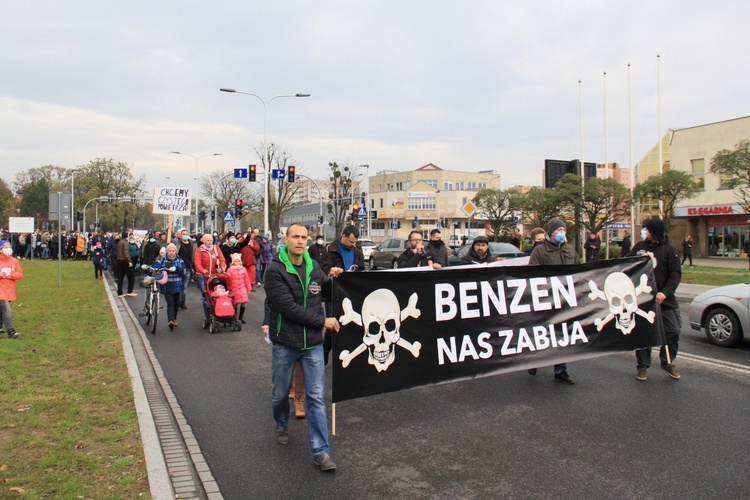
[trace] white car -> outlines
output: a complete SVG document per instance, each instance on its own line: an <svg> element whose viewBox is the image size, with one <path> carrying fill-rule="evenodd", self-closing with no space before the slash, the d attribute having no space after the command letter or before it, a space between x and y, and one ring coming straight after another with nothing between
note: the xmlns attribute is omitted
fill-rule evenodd
<svg viewBox="0 0 750 500"><path fill-rule="evenodd" d="M363 254L365 261L368 261L373 250L375 249L376 245L374 242L368 239L359 239L358 242L359 246L362 248Z"/></svg>
<svg viewBox="0 0 750 500"><path fill-rule="evenodd" d="M692 328L699 331L704 328L709 342L719 346L732 346L743 340L743 334L750 332L750 283L743 283L718 287L702 293L695 297L689 306L689 321Z"/></svg>

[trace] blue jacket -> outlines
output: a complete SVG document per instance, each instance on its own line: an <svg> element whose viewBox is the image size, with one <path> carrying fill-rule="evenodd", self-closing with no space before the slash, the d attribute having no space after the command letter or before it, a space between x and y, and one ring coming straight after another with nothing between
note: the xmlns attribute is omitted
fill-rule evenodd
<svg viewBox="0 0 750 500"><path fill-rule="evenodd" d="M185 274L185 266L183 261L178 256L173 260L167 259L169 258L165 256L158 259L155 263L151 265L151 269L168 269L175 267L175 271L167 271L168 275L168 280L166 284L160 286L162 292L166 294L177 294L182 292L182 278Z"/></svg>

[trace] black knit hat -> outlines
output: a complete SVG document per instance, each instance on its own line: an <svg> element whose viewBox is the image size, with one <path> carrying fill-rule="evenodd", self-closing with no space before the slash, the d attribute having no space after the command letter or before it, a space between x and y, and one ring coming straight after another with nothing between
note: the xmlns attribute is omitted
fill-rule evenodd
<svg viewBox="0 0 750 500"><path fill-rule="evenodd" d="M553 218L548 222L548 226L547 233L551 236L557 229L566 227L565 223L560 219L558 218Z"/></svg>
<svg viewBox="0 0 750 500"><path fill-rule="evenodd" d="M656 218L648 219L644 221L643 225L648 231L657 243L662 243L665 239L666 226L663 220Z"/></svg>

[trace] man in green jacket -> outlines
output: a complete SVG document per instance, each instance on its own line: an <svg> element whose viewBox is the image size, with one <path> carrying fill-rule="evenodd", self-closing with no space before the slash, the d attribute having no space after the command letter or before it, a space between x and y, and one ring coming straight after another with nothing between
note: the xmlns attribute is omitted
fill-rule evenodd
<svg viewBox="0 0 750 500"><path fill-rule="evenodd" d="M333 471L337 467L329 455L328 428L324 398L325 370L323 351L323 328L338 332L340 327L338 319L325 316L321 298L330 281L306 250L308 238L307 228L295 222L287 229L284 244L266 270L264 287L270 307L269 326L269 337L272 343L272 411L276 426L276 441L285 446L289 440L287 429L290 411L288 397L295 365L299 362L302 368L306 396L305 400L310 447L315 465L324 471ZM329 276L337 277L341 269L332 269Z"/></svg>

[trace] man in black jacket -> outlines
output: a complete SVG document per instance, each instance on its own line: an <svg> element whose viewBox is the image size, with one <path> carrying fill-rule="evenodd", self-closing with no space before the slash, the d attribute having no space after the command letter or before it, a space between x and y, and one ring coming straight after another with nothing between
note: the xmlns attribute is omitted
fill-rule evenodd
<svg viewBox="0 0 750 500"><path fill-rule="evenodd" d="M409 248L403 251L400 255L397 261L398 268L409 268L429 266L432 261L430 256L423 244L423 237L421 231L413 230L409 235Z"/></svg>
<svg viewBox="0 0 750 500"><path fill-rule="evenodd" d="M681 266L677 249L667 240L665 223L660 219L649 219L644 222L641 234L642 240L635 245L629 255L647 255L651 256L655 264L654 272L657 290L655 299L661 308L661 316L664 328L666 340L666 346L661 346L660 355L661 366L673 379L678 380L680 376L673 363L677 354L681 321L678 303L675 296L675 292L681 280ZM636 380L647 381L647 370L650 366L651 358L651 348L636 350L637 368Z"/></svg>
<svg viewBox="0 0 750 500"><path fill-rule="evenodd" d="M340 327L337 318L325 316L321 301L324 289L330 285L329 280L306 250L308 237L307 230L302 224L294 223L287 228L285 242L266 270L265 279L265 288L270 307L269 324L269 337L272 343L272 411L276 426L276 441L285 446L289 440L287 429L290 411L288 397L295 365L299 362L302 368L306 397L306 408L309 440L315 466L325 471L336 470L336 465L330 457L325 403L324 399L325 369L323 357L323 327L338 332ZM338 276L339 270L335 269L329 274L333 277Z"/></svg>
<svg viewBox="0 0 750 500"><path fill-rule="evenodd" d="M473 240L472 245L468 252L462 257L460 262L462 265L467 264L486 264L494 261L489 245L489 239L483 235L479 235Z"/></svg>
<svg viewBox="0 0 750 500"><path fill-rule="evenodd" d="M434 229L430 231L430 239L427 248L428 252L432 258L434 268L448 267L448 249L442 239L442 235L439 229Z"/></svg>

